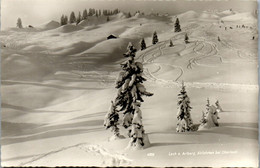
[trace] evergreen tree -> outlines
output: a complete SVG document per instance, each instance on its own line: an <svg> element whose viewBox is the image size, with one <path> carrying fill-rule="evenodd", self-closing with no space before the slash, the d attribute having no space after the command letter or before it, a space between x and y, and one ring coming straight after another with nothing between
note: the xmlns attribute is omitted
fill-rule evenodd
<svg viewBox="0 0 260 168"><path fill-rule="evenodd" d="M207 98L206 111L204 113L202 120L201 118L201 123L198 129L198 130L202 130L209 129L212 127L219 126L218 122L217 120L219 119L217 115L215 106L210 106L209 98L208 100Z"/></svg>
<svg viewBox="0 0 260 168"><path fill-rule="evenodd" d="M218 99L215 103L217 110L217 112L223 112L223 110L219 103Z"/></svg>
<svg viewBox="0 0 260 168"><path fill-rule="evenodd" d="M128 14L128 18L132 17L130 11Z"/></svg>
<svg viewBox="0 0 260 168"><path fill-rule="evenodd" d="M97 18L99 16L98 11L97 9L95 13L96 15Z"/></svg>
<svg viewBox="0 0 260 168"><path fill-rule="evenodd" d="M82 12L79 12L76 22L76 24L79 24L80 23L82 18L81 13Z"/></svg>
<svg viewBox="0 0 260 168"><path fill-rule="evenodd" d="M193 129L193 122L191 118L190 111L193 108L190 105L190 101L186 91L185 89L184 82L182 82L182 87L180 93L178 95L178 105L177 122L177 126L176 131L179 132L183 132L192 131Z"/></svg>
<svg viewBox="0 0 260 168"><path fill-rule="evenodd" d="M174 46L172 40L170 38L170 42L169 46L172 47Z"/></svg>
<svg viewBox="0 0 260 168"><path fill-rule="evenodd" d="M99 16L101 16L101 10L99 8Z"/></svg>
<svg viewBox="0 0 260 168"><path fill-rule="evenodd" d="M86 8L83 12L82 19L83 20L87 19L88 14Z"/></svg>
<svg viewBox="0 0 260 168"><path fill-rule="evenodd" d="M123 55L129 59L125 63L121 64L122 70L120 73L116 83L116 88L118 88L118 94L115 101L116 106L120 107L119 111L123 111L124 115L123 116L123 125L125 128L132 127L129 133L131 139L130 144L129 142L130 147L139 147L146 145L149 145L145 143L149 143L145 139L146 136L144 132L142 123L141 122L142 118L141 111L139 108L143 101L142 97L143 95L148 96L152 96L152 93L147 92L143 84L142 83L147 80L142 77L143 67L142 62L135 62L134 58L137 51L130 42L127 48L127 52Z"/></svg>
<svg viewBox="0 0 260 168"><path fill-rule="evenodd" d="M146 49L146 44L144 38L140 41L141 49L142 50Z"/></svg>
<svg viewBox="0 0 260 168"><path fill-rule="evenodd" d="M177 17L175 24L175 32L180 32L181 30L180 24L179 23L179 19Z"/></svg>
<svg viewBox="0 0 260 168"><path fill-rule="evenodd" d="M156 30L153 35L152 42L152 44L154 44L158 43L158 38Z"/></svg>
<svg viewBox="0 0 260 168"><path fill-rule="evenodd" d="M23 28L22 23L22 22L21 18L18 18L17 21L17 27L19 28Z"/></svg>
<svg viewBox="0 0 260 168"><path fill-rule="evenodd" d="M186 44L190 42L188 41L189 39L188 34L187 36L187 32L185 35L185 39L184 40Z"/></svg>
<svg viewBox="0 0 260 168"><path fill-rule="evenodd" d="M62 15L60 20L60 24L61 26L64 25L64 15Z"/></svg>
<svg viewBox="0 0 260 168"><path fill-rule="evenodd" d="M69 22L71 23L75 23L76 21L76 17L74 12L71 12Z"/></svg>
<svg viewBox="0 0 260 168"><path fill-rule="evenodd" d="M63 22L65 26L66 25L68 24L68 18L65 14Z"/></svg>
<svg viewBox="0 0 260 168"><path fill-rule="evenodd" d="M105 117L104 124L105 128L107 129L111 128L111 130L113 133L114 134L111 139L125 138L121 135L120 136L119 127L118 129L119 122L119 118L118 109L117 111L116 106L113 101L111 101L111 105L108 112Z"/></svg>
<svg viewBox="0 0 260 168"><path fill-rule="evenodd" d="M207 123L207 121L206 116L204 111L202 111L202 119L200 121L201 125L203 125Z"/></svg>
<svg viewBox="0 0 260 168"><path fill-rule="evenodd" d="M110 19L108 15L107 18L107 22L111 20Z"/></svg>

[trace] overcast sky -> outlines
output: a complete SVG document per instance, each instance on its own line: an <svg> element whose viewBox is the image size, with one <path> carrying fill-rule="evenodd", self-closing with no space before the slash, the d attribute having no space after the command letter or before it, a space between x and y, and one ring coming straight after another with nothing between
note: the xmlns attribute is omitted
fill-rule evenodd
<svg viewBox="0 0 260 168"><path fill-rule="evenodd" d="M133 0L1 0L1 28L4 29L8 27L15 27L16 25L17 19L19 16L22 20L24 26L31 25L38 25L43 24L52 20L59 21L61 15L64 14L69 15L71 11L77 12L76 14L80 11L91 8L102 9L113 9L118 8L122 11L130 12L134 12L138 10L143 11L146 13L153 12L176 14L184 12L189 10L200 11L211 9L215 9L224 10L232 8L233 10L242 12L251 11L257 9L257 0L196 0L198 1L190 0Z"/></svg>

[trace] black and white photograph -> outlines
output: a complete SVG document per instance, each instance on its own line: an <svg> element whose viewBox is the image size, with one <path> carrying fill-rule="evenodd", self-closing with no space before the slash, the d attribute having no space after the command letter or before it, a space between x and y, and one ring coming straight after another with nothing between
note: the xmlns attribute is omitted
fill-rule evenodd
<svg viewBox="0 0 260 168"><path fill-rule="evenodd" d="M1 21L0 42L1 64L1 166L35 167L39 166L50 167L63 166L106 167L110 166L125 167L145 166L154 167L258 167L259 158L258 134L258 0L252 0L47 0L1 0Z"/></svg>

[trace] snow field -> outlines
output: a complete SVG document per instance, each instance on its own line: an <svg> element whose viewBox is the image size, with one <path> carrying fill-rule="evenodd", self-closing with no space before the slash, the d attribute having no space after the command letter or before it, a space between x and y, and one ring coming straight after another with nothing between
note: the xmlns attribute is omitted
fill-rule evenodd
<svg viewBox="0 0 260 168"><path fill-rule="evenodd" d="M137 16L130 18L126 18L121 14L111 18L110 22L94 19L86 23L82 22L79 26L69 25L56 28L56 22L52 21L34 30L21 30L13 29L0 32L1 43L6 44L6 48L2 47L2 82L1 92L2 96L2 166L77 166L81 165L106 166L214 166L242 166L255 166L257 162L258 101L257 58L257 40L251 40L255 34L254 30L233 27L244 23L235 18L241 15L229 11L211 14L191 12L178 15L183 32L174 33L173 24L176 17ZM141 105L144 129L149 137L151 147L139 151L125 150L130 138L109 142L112 132L103 128L103 120L110 104L116 95L117 91L114 87L120 68L119 64L126 60L122 56L130 40L139 50L139 42L142 38L146 39L147 49L137 52L136 60L144 64L144 75L148 79L144 84L148 90L154 93L153 97L144 98L145 102ZM180 83L183 79L192 105L191 116L195 125L200 123L201 111L206 109L206 99L209 98L212 105L218 99L224 111L219 114L219 122L220 126L203 131L188 133L176 133L177 94L180 90ZM152 33L156 30L158 34L159 43L152 46ZM254 25L256 21L251 15L243 14L244 20L250 20L249 25ZM220 17L227 16L228 22L224 20L225 25L221 24L215 15ZM109 34L115 34L119 39L105 40ZM190 43L184 44L184 36L187 31ZM127 138L127 130L120 126L121 133ZM172 39L174 47L169 47L169 39ZM229 27L233 25L232 29L225 30L223 26ZM222 41L217 40L218 35Z"/></svg>

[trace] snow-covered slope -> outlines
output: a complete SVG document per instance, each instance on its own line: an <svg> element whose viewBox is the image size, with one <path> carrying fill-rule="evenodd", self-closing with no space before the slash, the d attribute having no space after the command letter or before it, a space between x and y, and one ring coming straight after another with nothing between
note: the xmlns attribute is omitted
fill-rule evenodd
<svg viewBox="0 0 260 168"><path fill-rule="evenodd" d="M55 21L44 25L45 29L34 31L26 31L14 29L0 32L1 50L2 83L1 87L2 101L2 127L1 152L2 166L135 166L155 166L159 167L170 166L255 166L259 163L257 159L258 148L258 121L257 36L255 28L237 28L233 25L253 25L257 22L246 14L227 13L225 17L216 13L203 13L191 11L178 15L182 31L174 33L174 23L177 16L145 16L137 15L131 18L127 18L121 13L111 17L108 23L105 17L89 17L89 21L83 21L78 25L59 26ZM116 97L115 81L120 70L120 64L126 60L123 54L126 50L127 44L131 41L138 50L136 60L144 64L144 76L147 80L144 84L149 91L153 92L154 96L144 99L141 108L143 115L143 123L145 131L148 135L152 146L140 151L125 150L130 138L114 141L107 141L113 133L103 128L103 120L111 101ZM191 116L194 123L198 126L201 116L201 111L205 109L206 99L210 98L212 105L218 99L224 111L219 114L219 126L198 132L184 133L176 133L177 95L180 91L180 84L183 79L192 105ZM147 46L145 50L139 51L139 41L144 38ZM155 30L158 35L159 43L152 45L152 35ZM121 133L127 137L127 130L120 126ZM184 43L184 37L187 32L190 43ZM223 24L218 24L221 18L224 22L226 27L234 27L226 30ZM107 40L107 36L112 34L119 38ZM169 47L170 38L173 43L174 47ZM256 40L251 40L254 35Z"/></svg>
<svg viewBox="0 0 260 168"><path fill-rule="evenodd" d="M247 22L254 23L257 21L257 17L256 19L252 14L253 13L246 12L248 13L238 13L233 15L227 16L222 18L223 21L227 21L232 22L232 21L235 22L233 21L242 22L240 23L244 22L249 23Z"/></svg>
<svg viewBox="0 0 260 168"><path fill-rule="evenodd" d="M56 21L52 21L54 20L51 21L40 26L39 27L40 29L47 30L58 28L60 25L60 23Z"/></svg>

